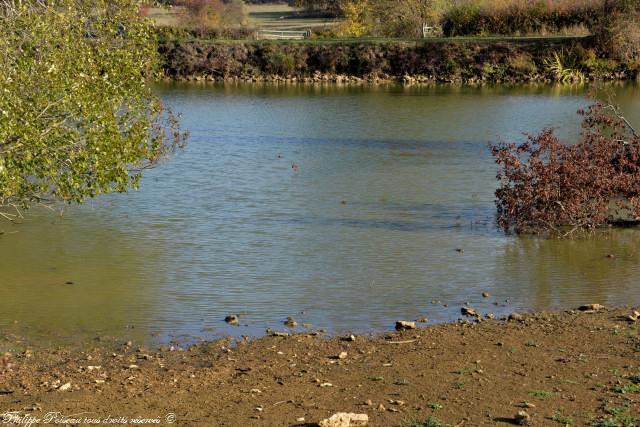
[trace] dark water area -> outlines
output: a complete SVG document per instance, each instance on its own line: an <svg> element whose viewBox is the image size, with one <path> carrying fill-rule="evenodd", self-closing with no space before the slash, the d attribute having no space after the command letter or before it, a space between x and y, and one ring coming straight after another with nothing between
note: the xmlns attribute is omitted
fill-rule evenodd
<svg viewBox="0 0 640 427"><path fill-rule="evenodd" d="M46 340L91 338L97 335L132 336L156 341L205 339L226 335L261 335L268 326L283 331L282 321L288 316L334 333L389 330L396 320L427 316L432 323L458 319L461 304L469 302L483 313L503 314L516 310L564 309L591 302L613 305L640 304L640 229L615 229L572 241L506 235L496 228L494 198L496 169L488 149L488 142L524 140L522 134L553 126L568 144L576 140L581 126L575 110L588 104L587 88L564 86L463 87L341 86L174 84L157 86L158 93L173 110L182 114L183 127L192 133L188 147L169 162L147 173L138 192L100 198L81 207L68 207L62 216L42 209L31 210L21 225L0 224L0 330L25 332ZM640 124L640 87L631 83L610 86L631 121ZM240 327L228 326L223 320L227 314L241 314Z"/></svg>

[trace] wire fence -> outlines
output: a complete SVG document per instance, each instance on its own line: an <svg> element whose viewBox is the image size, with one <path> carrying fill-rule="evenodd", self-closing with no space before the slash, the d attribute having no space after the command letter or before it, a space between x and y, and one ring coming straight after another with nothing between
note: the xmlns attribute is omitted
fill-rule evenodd
<svg viewBox="0 0 640 427"><path fill-rule="evenodd" d="M262 29L256 32L256 38L260 40L302 40L308 38L311 34L309 30L300 31L290 30L270 30Z"/></svg>

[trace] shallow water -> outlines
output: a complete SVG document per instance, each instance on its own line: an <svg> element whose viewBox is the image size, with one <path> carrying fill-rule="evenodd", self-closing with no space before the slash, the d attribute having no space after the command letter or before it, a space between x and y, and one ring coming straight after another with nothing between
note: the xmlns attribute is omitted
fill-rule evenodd
<svg viewBox="0 0 640 427"><path fill-rule="evenodd" d="M5 233L0 238L0 327L51 339L89 337L102 334L148 337L153 333L156 340L210 338L226 334L261 335L266 327L284 329L282 322L288 315L332 332L385 330L397 320L427 316L432 322L457 319L460 305L468 301L483 312L503 313L523 309L559 309L594 302L616 305L640 304L639 271L640 229L614 230L585 239L564 241L507 236L494 226L495 168L486 145L492 140L522 140L522 134L553 125L568 143L580 132L576 110L587 103L586 88L538 86L494 87L309 86L168 84L157 87L161 96L181 117L192 137L186 150L145 176L140 192L104 197L81 207L68 208L62 217L36 208L20 226L0 224ZM633 122L640 123L640 88L635 85L614 85L617 99ZM222 319L233 312L242 314L240 327L227 326Z"/></svg>

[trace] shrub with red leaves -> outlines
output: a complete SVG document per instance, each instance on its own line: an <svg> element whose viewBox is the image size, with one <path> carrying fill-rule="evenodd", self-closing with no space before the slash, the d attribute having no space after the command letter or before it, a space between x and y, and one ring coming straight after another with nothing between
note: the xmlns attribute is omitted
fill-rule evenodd
<svg viewBox="0 0 640 427"><path fill-rule="evenodd" d="M621 211L632 217L640 217L640 138L633 128L616 107L610 104L597 103L577 113L583 117L581 140L572 146L560 142L551 129L546 129L538 135L528 136L527 142L520 144L500 144L492 147L492 153L501 168L497 176L501 186L496 190L497 218L498 224L505 230L520 233L554 232L566 235L579 230L590 230L619 220L612 211Z"/></svg>

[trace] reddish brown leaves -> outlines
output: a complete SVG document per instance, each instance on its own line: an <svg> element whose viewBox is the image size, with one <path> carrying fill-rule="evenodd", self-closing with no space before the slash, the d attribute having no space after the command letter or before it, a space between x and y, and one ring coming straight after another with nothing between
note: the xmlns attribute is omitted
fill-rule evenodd
<svg viewBox="0 0 640 427"><path fill-rule="evenodd" d="M495 191L499 225L507 231L511 230L521 233L535 233L547 231L559 232L581 230L592 229L612 222L615 218L611 216L611 203L628 209L633 216L640 216L640 139L614 106L598 103L579 113L583 118L581 139L576 145L566 145L560 142L551 129L546 129L538 135L530 136L524 144L500 144L492 147L492 153L501 168L497 176L501 186Z"/></svg>

